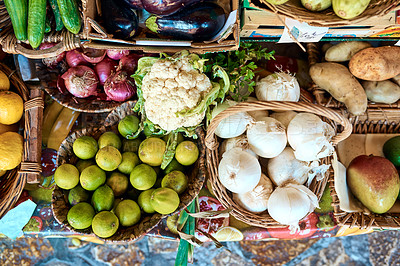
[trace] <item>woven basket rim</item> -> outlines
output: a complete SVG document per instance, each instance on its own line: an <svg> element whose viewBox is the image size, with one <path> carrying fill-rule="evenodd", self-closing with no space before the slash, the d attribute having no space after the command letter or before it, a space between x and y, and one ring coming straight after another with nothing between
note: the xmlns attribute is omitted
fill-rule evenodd
<svg viewBox="0 0 400 266"><path fill-rule="evenodd" d="M349 121L341 114L333 110L317 105L311 103L297 102L273 102L258 101L254 102L243 102L238 104L223 111L214 118L208 128L206 137L207 157L207 164L210 175L212 188L216 197L225 208L230 208L234 209L231 213L234 217L244 222L254 226L269 228L278 227L287 227L273 220L270 216L267 211L260 214L252 213L244 209L234 202L228 191L219 180L218 175L218 165L219 161L218 146L218 141L214 133L216 128L221 120L232 114L246 111L269 110L291 111L306 112L317 114L321 117L329 119L339 124L343 125L344 129L332 139L332 143L335 145L350 135L352 127ZM331 166L321 181L313 181L309 188L317 195L318 199L320 199L327 183L329 174L334 170ZM321 159L321 163L330 164L331 156Z"/></svg>

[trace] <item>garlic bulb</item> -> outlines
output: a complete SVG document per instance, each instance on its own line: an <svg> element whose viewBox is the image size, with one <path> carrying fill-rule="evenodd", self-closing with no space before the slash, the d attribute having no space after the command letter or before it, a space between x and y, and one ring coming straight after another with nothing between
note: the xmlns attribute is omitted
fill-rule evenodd
<svg viewBox="0 0 400 266"><path fill-rule="evenodd" d="M242 150L247 152L257 158L259 157L250 149L246 135L245 136L244 134L237 137L232 138L224 140L221 145L220 148L219 154L222 156L225 152L230 150L234 148L241 148Z"/></svg>
<svg viewBox="0 0 400 266"><path fill-rule="evenodd" d="M278 156L284 149L286 145L287 141L286 133L285 128L280 122L275 119L267 117L256 122L249 127L246 134L251 149L258 155L265 158L272 158Z"/></svg>
<svg viewBox="0 0 400 266"><path fill-rule="evenodd" d="M268 174L272 182L277 186L281 186L289 182L292 183L302 185L308 180L308 186L316 175L318 180L323 178L325 173L329 169L329 165L321 164L317 161L310 162L300 161L295 158L294 152L292 148L286 147L283 152L276 157L269 160L267 168L268 170Z"/></svg>
<svg viewBox="0 0 400 266"><path fill-rule="evenodd" d="M256 187L252 190L248 192L239 194L233 193L233 200L242 207L248 211L256 213L260 213L266 210L268 205L268 200L270 196L273 191L273 185L269 178L266 175L262 174L260 180Z"/></svg>
<svg viewBox="0 0 400 266"><path fill-rule="evenodd" d="M239 148L234 148L224 153L220 162L218 169L219 178L223 186L224 186L229 190L235 193L244 193L252 190L259 183L261 175L261 167L257 159L253 156L248 153L243 151Z"/></svg>
<svg viewBox="0 0 400 266"><path fill-rule="evenodd" d="M247 113L256 120L258 120L265 117L268 117L269 113L267 110L259 110L257 111L248 111ZM246 102L250 102L259 101L256 98L252 97L248 97L246 101Z"/></svg>
<svg viewBox="0 0 400 266"><path fill-rule="evenodd" d="M308 113L299 113L293 118L289 124L287 132L289 145L293 148L296 159L303 161L313 161L330 155L333 153L334 149L330 141L335 133L334 129L328 124L324 122L316 115Z"/></svg>
<svg viewBox="0 0 400 266"><path fill-rule="evenodd" d="M306 187L302 185L292 184L289 183L285 186L276 188L271 195L268 201L268 211L270 215L273 219L281 224L290 226L291 232L299 229L298 222L302 219L310 212L314 211L315 208L319 206L317 196L311 191Z"/></svg>
<svg viewBox="0 0 400 266"><path fill-rule="evenodd" d="M284 72L280 72L266 76L268 77L263 78L256 83L255 92L258 100L269 101L299 101L300 95L300 88L299 84L297 80L294 76Z"/></svg>
<svg viewBox="0 0 400 266"><path fill-rule="evenodd" d="M287 128L290 122L297 114L297 112L291 111L287 111L283 112L274 112L269 116L277 120L282 123L285 127L286 128Z"/></svg>
<svg viewBox="0 0 400 266"><path fill-rule="evenodd" d="M242 134L246 131L247 127L254 119L245 112L241 113L237 113L223 119L216 128L215 133L218 137L223 138L231 138L236 137ZM226 100L225 102L219 105L213 109L212 114L212 118L213 118L226 109L237 104L236 102L230 100Z"/></svg>

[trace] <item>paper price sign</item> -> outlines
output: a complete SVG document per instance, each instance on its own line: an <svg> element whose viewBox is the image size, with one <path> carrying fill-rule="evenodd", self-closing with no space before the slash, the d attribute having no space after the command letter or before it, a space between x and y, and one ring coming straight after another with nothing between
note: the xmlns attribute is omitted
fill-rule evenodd
<svg viewBox="0 0 400 266"><path fill-rule="evenodd" d="M316 42L320 41L323 36L329 31L329 27L317 27L311 26L306 23L295 20L289 18L285 18L285 22L286 26L282 35L278 43L290 43L294 42L290 34L299 42Z"/></svg>

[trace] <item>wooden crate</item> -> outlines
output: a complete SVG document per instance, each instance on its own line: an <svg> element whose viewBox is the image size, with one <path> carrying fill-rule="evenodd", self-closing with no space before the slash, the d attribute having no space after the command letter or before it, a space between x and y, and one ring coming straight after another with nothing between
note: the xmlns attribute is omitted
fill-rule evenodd
<svg viewBox="0 0 400 266"><path fill-rule="evenodd" d="M242 18L242 29L241 27L240 37L247 38L279 38L282 34L284 29L284 25L280 19L274 13L260 10L243 9ZM345 38L368 37L378 33L390 27L398 27L400 31L400 25L396 24L397 20L396 11L393 11L383 16L371 18L352 26L334 27L330 28L328 32L324 37L327 38ZM284 20L283 16L280 17Z"/></svg>

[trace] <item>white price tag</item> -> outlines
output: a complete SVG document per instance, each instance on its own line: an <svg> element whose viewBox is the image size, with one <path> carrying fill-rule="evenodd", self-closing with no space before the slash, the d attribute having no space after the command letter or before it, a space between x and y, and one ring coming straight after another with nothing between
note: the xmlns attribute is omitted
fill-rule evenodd
<svg viewBox="0 0 400 266"><path fill-rule="evenodd" d="M400 46L400 40L398 41L393 45L397 46Z"/></svg>
<svg viewBox="0 0 400 266"><path fill-rule="evenodd" d="M329 31L329 27L319 27L311 26L304 22L300 22L296 20L288 18L285 18L285 22L286 26L282 35L278 43L289 43L296 42L292 38L289 33L290 32L293 37L299 42L316 42L320 41L323 36Z"/></svg>

